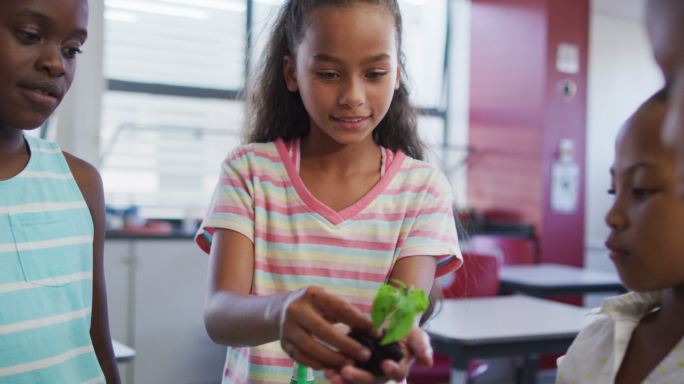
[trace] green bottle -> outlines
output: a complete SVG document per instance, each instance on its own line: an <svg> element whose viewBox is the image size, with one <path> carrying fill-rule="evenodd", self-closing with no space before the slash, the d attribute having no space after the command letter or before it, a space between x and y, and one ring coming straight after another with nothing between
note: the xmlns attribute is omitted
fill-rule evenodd
<svg viewBox="0 0 684 384"><path fill-rule="evenodd" d="M313 370L309 367L302 365L296 362L295 364L292 377L289 384L315 384L315 382L313 374Z"/></svg>

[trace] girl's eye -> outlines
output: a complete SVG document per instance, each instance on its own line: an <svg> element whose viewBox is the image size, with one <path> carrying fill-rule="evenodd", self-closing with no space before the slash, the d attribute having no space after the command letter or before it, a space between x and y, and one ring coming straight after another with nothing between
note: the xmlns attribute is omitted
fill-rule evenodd
<svg viewBox="0 0 684 384"><path fill-rule="evenodd" d="M77 55L82 53L82 50L78 47L64 47L62 50L64 56L68 58L73 58Z"/></svg>
<svg viewBox="0 0 684 384"><path fill-rule="evenodd" d="M340 77L339 76L337 73L333 72L317 72L318 77L319 77L325 80L334 80Z"/></svg>
<svg viewBox="0 0 684 384"><path fill-rule="evenodd" d="M636 199L640 201L646 199L655 193L659 191L655 189L643 188L632 188L631 191L632 194L635 198Z"/></svg>
<svg viewBox="0 0 684 384"><path fill-rule="evenodd" d="M378 79L386 75L388 73L385 71L371 71L373 72L369 72L366 76L370 79Z"/></svg>
<svg viewBox="0 0 684 384"><path fill-rule="evenodd" d="M24 30L17 30L17 34L20 40L27 43L35 43L40 42L41 38L41 36L37 33L32 31Z"/></svg>

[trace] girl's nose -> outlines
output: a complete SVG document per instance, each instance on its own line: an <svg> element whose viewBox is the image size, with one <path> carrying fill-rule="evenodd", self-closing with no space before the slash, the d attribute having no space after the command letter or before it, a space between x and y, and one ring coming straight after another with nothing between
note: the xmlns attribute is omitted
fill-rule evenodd
<svg viewBox="0 0 684 384"><path fill-rule="evenodd" d="M626 216L619 205L619 201L617 197L606 214L605 219L605 223L613 230L622 230L626 228L629 224L628 220Z"/></svg>
<svg viewBox="0 0 684 384"><path fill-rule="evenodd" d="M63 76L66 72L65 59L63 55L61 46L45 43L41 50L41 55L36 61L36 68L37 70L46 74L50 77L58 77Z"/></svg>
<svg viewBox="0 0 684 384"><path fill-rule="evenodd" d="M342 105L346 106L352 109L357 107L361 105L365 102L365 97L363 85L362 86L361 82L355 79L349 79L344 85L341 91L340 96L338 102Z"/></svg>

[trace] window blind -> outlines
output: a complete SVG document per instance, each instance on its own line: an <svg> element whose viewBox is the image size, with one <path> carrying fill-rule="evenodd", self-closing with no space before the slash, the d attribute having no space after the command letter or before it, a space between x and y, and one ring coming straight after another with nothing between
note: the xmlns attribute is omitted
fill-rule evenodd
<svg viewBox="0 0 684 384"><path fill-rule="evenodd" d="M245 80L247 46L252 68L262 53L281 0L258 0L251 3L251 20L248 21L248 2L243 0L105 0L105 44L104 71L110 85L103 98L101 136L101 167L107 203L116 207L139 206L142 217L197 218L204 214L217 180L222 160L239 143L244 107L241 95ZM400 4L404 20L404 47L407 58L409 84L414 104L437 111L445 111L443 68L446 25L446 1L402 0ZM444 135L445 112L436 116L424 116L419 119L420 134L432 148L427 157L439 161L439 147ZM246 33L250 22L251 34Z"/></svg>

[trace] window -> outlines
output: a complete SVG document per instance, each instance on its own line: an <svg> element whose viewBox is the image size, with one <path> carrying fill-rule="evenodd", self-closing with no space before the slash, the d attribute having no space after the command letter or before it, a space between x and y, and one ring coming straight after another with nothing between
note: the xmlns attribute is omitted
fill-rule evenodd
<svg viewBox="0 0 684 384"><path fill-rule="evenodd" d="M105 19L104 72L107 79L107 89L103 97L101 137L101 168L108 205L119 206L137 205L143 217L183 218L203 216L218 176L221 162L227 153L239 143L244 104L240 96L249 66L259 58L281 0L105 0ZM443 143L446 117L445 68L444 52L447 41L446 1L400 0L404 21L404 46L413 101L423 113L419 122L421 134L429 145L439 148Z"/></svg>

